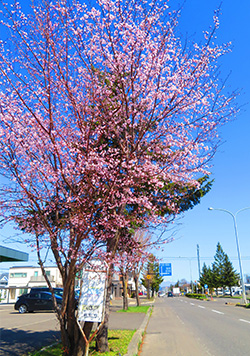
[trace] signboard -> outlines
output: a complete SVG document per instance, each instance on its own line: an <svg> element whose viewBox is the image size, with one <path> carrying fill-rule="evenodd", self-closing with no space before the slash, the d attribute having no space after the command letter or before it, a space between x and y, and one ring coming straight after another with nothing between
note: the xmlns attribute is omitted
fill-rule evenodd
<svg viewBox="0 0 250 356"><path fill-rule="evenodd" d="M95 322L102 322L104 313L104 305L106 286L107 275L107 271L106 267L98 261L96 261L83 270L82 277L82 284L79 303L78 306L78 321Z"/></svg>
<svg viewBox="0 0 250 356"><path fill-rule="evenodd" d="M159 272L161 276L172 276L172 270L171 263L160 263L159 266Z"/></svg>

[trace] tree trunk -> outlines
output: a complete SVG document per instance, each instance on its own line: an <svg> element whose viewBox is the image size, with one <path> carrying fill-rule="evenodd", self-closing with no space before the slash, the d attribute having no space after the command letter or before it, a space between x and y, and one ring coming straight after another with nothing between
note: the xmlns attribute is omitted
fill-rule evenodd
<svg viewBox="0 0 250 356"><path fill-rule="evenodd" d="M84 356L85 350L85 341L81 332L78 325L75 313L75 300L74 285L72 284L68 291L67 299L66 312L62 305L60 321L62 341L63 347L63 354L66 356ZM84 325L84 331L88 339L91 330L88 332L89 325ZM89 324L94 324L92 323L86 323Z"/></svg>
<svg viewBox="0 0 250 356"><path fill-rule="evenodd" d="M83 356L85 351L85 341L78 326L76 316L76 311L75 288L75 274L68 268L63 278L63 283L64 291L68 291L63 294L63 299L62 304L60 309L56 310L58 320L60 324L61 338L62 343L63 347L63 355L68 356ZM45 268L40 257L39 249L38 251L38 257L43 275L49 287L51 292L54 305L56 308L56 300L53 289L48 278L46 274Z"/></svg>
<svg viewBox="0 0 250 356"><path fill-rule="evenodd" d="M134 276L135 288L136 298L137 306L140 306L139 289L138 291L138 279L139 279L137 274L138 273L134 272Z"/></svg>
<svg viewBox="0 0 250 356"><path fill-rule="evenodd" d="M123 310L128 310L128 297L127 280L127 273L122 272L122 276L123 292Z"/></svg>

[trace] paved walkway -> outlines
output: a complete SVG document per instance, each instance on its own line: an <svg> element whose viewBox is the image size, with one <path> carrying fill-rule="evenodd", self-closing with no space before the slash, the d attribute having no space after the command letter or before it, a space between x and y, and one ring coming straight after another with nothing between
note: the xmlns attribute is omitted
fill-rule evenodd
<svg viewBox="0 0 250 356"><path fill-rule="evenodd" d="M122 299L114 299L116 300L112 300L112 302L110 310L111 311L109 319L109 329L123 329L132 330L140 328L140 327L143 322L145 318L145 314L143 313L116 313L117 310L122 309ZM150 301L145 298L141 298L140 301L141 301L141 305L152 305L152 301ZM129 306L134 306L137 304L136 303L135 299L130 298L129 301Z"/></svg>
<svg viewBox="0 0 250 356"><path fill-rule="evenodd" d="M164 298L157 298L154 304L154 309L148 324L139 355L142 356L151 356L155 355L160 356L167 356L172 355L183 356L181 355L190 356L201 356L201 347L195 337L186 327L170 307L167 307L164 302Z"/></svg>

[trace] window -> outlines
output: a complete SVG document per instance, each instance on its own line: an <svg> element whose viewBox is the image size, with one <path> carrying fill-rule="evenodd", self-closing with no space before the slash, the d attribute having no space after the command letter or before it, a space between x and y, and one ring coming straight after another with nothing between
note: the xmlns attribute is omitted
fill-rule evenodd
<svg viewBox="0 0 250 356"><path fill-rule="evenodd" d="M26 288L22 289L20 289L20 293L21 295L24 294L28 293L28 289Z"/></svg>
<svg viewBox="0 0 250 356"><path fill-rule="evenodd" d="M45 271L47 277L48 276L49 278L50 274L50 271Z"/></svg>
<svg viewBox="0 0 250 356"><path fill-rule="evenodd" d="M35 271L34 274L35 277L38 277L38 271Z"/></svg>
<svg viewBox="0 0 250 356"><path fill-rule="evenodd" d="M10 278L26 278L27 277L27 273L21 272L14 272L16 273L11 273L10 276Z"/></svg>
<svg viewBox="0 0 250 356"><path fill-rule="evenodd" d="M30 293L29 297L32 298L36 298L34 299L39 298L40 298L40 294L38 293Z"/></svg>

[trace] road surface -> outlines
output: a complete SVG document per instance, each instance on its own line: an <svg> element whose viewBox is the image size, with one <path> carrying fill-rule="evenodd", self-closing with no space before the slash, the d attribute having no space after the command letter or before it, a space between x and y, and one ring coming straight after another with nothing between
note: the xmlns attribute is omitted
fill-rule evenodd
<svg viewBox="0 0 250 356"><path fill-rule="evenodd" d="M216 356L225 356L250 355L250 309L247 309L226 304L227 299L219 299L212 301L201 301L190 299L185 297L169 298L165 297L156 299L154 310L147 329L146 335L143 341L140 356L149 356L156 355L163 356L167 355L188 356L199 356L203 355Z"/></svg>

